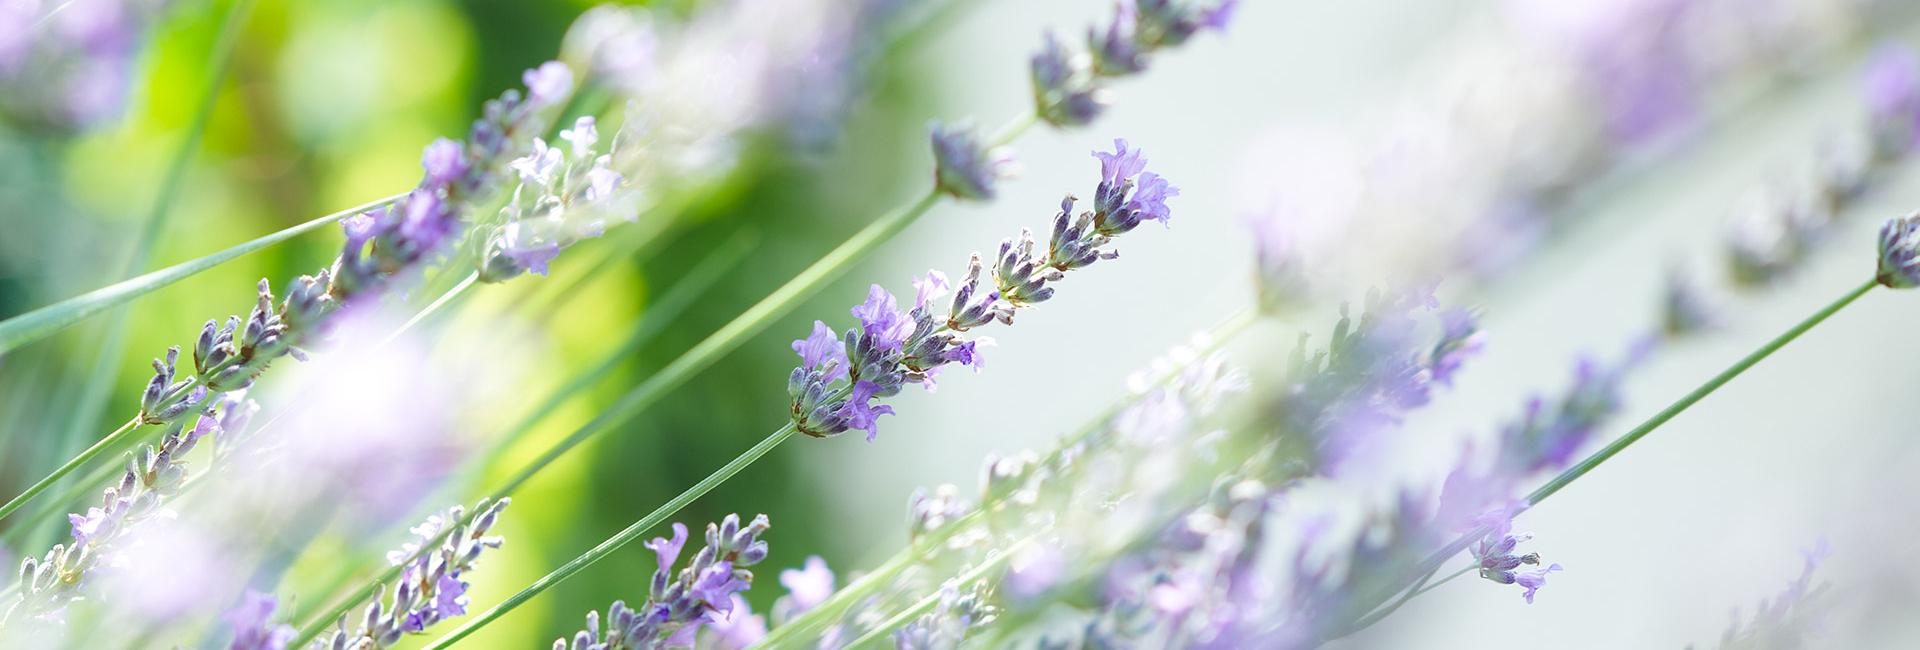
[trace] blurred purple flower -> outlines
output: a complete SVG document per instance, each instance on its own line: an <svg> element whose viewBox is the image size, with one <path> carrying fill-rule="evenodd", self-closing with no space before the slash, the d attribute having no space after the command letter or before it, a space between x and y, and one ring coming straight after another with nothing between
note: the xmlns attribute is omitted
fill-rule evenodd
<svg viewBox="0 0 1920 650"><path fill-rule="evenodd" d="M779 582L790 592L783 600L785 604L783 610L786 616L798 615L812 609L820 604L833 594L835 587L835 576L824 559L816 555L807 557L801 570L788 569L781 572Z"/></svg>
<svg viewBox="0 0 1920 650"><path fill-rule="evenodd" d="M289 626L271 624L271 616L277 605L277 599L271 595L249 590L243 596L242 602L233 609L224 614L223 618L234 631L234 638L228 646L229 650L285 650L297 632Z"/></svg>

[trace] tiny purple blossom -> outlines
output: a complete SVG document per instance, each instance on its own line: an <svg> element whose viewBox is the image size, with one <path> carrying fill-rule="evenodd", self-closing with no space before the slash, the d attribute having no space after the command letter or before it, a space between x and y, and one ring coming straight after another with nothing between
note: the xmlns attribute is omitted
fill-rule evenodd
<svg viewBox="0 0 1920 650"><path fill-rule="evenodd" d="M291 641L296 632L290 626L270 624L270 618L278 603L273 596L250 590L244 595L241 603L224 614L223 619L234 629L234 638L228 646L229 650L284 650Z"/></svg>
<svg viewBox="0 0 1920 650"><path fill-rule="evenodd" d="M889 415L894 413L893 409L886 405L873 405L871 402L879 388L875 383L863 380L855 383L852 392L842 408L841 414L846 418L849 429L862 429L868 431L867 441L872 442L877 436L877 420L880 415Z"/></svg>
<svg viewBox="0 0 1920 650"><path fill-rule="evenodd" d="M436 584L435 607L442 619L465 615L468 599L465 594L468 588L468 584L450 575L442 575Z"/></svg>
<svg viewBox="0 0 1920 650"><path fill-rule="evenodd" d="M1890 288L1901 289L1920 286L1920 212L1907 217L1892 219L1883 224L1879 234L1879 259L1876 279L1882 285Z"/></svg>
<svg viewBox="0 0 1920 650"><path fill-rule="evenodd" d="M946 296L950 289L950 284L946 275L938 270L929 270L927 274L913 279L913 285L916 291L916 307L923 310L928 308L930 302Z"/></svg>
<svg viewBox="0 0 1920 650"><path fill-rule="evenodd" d="M1884 134L1900 141L1886 143L1904 149L1920 136L1920 58L1911 50L1901 46L1887 45L1875 51L1869 63L1864 83L1864 92L1870 120L1876 129L1891 130Z"/></svg>
<svg viewBox="0 0 1920 650"><path fill-rule="evenodd" d="M780 583L789 590L787 615L797 615L816 607L832 595L835 588L835 576L824 559L818 556L809 556L805 561L802 569L784 569L779 576Z"/></svg>
<svg viewBox="0 0 1920 650"><path fill-rule="evenodd" d="M1153 172L1144 172L1139 175L1139 186L1126 207L1131 210L1138 210L1142 218L1159 221L1166 226L1170 218L1170 210L1164 200L1180 195L1179 189L1171 185L1163 178Z"/></svg>
<svg viewBox="0 0 1920 650"><path fill-rule="evenodd" d="M558 61L549 61L536 68L524 72L522 79L528 90L528 100L539 107L553 106L564 100L573 87L574 80L571 68Z"/></svg>
<svg viewBox="0 0 1920 650"><path fill-rule="evenodd" d="M1240 0L1223 0L1222 2L1206 13L1202 21L1203 26L1224 32L1233 18Z"/></svg>
<svg viewBox="0 0 1920 650"><path fill-rule="evenodd" d="M377 233L378 220L373 212L364 212L347 217L342 220L343 231L347 239L349 248L357 248L373 238Z"/></svg>
<svg viewBox="0 0 1920 650"><path fill-rule="evenodd" d="M425 148L422 158L422 166L426 174L426 184L443 186L450 185L462 177L468 169L464 154L463 147L460 142L443 137L435 140Z"/></svg>
<svg viewBox="0 0 1920 650"><path fill-rule="evenodd" d="M106 521L107 513L99 507L90 507L85 515L75 514L68 515L71 526L71 534L75 544L85 544L97 534Z"/></svg>
<svg viewBox="0 0 1920 650"><path fill-rule="evenodd" d="M1524 588L1523 596L1528 604L1532 604L1536 593L1540 587L1544 586L1549 573L1563 569L1560 564L1556 563L1544 568L1519 573L1515 582Z"/></svg>
<svg viewBox="0 0 1920 650"><path fill-rule="evenodd" d="M598 134L595 118L591 116L580 116L576 121L572 129L561 130L558 138L571 144L572 155L577 159L591 154L594 146L598 141Z"/></svg>
<svg viewBox="0 0 1920 650"><path fill-rule="evenodd" d="M583 197L588 201L599 201L611 196L614 191L625 179L621 174L602 164L598 164L587 173L588 183L588 188ZM603 161L608 157L602 156Z"/></svg>
<svg viewBox="0 0 1920 650"><path fill-rule="evenodd" d="M707 639L715 650L737 650L749 647L761 641L768 633L765 617L753 613L747 601L738 594L733 594L731 607L724 613L709 613L707 625L711 632Z"/></svg>
<svg viewBox="0 0 1920 650"><path fill-rule="evenodd" d="M748 588L749 584L734 575L732 562L720 561L706 568L694 582L689 593L695 598L705 602L714 609L722 613L729 612L733 604L733 595Z"/></svg>
<svg viewBox="0 0 1920 650"><path fill-rule="evenodd" d="M977 372L984 366L984 357L978 353L977 348L981 341L986 341L991 345L991 339L982 338L963 342L948 349L943 353L942 358L947 361L964 365L971 367Z"/></svg>
<svg viewBox="0 0 1920 650"><path fill-rule="evenodd" d="M1111 153L1095 151L1091 154L1101 162L1103 181L1116 186L1125 180L1133 178L1144 170L1147 162L1141 150L1136 149L1129 151L1126 140L1121 138L1114 139L1115 152Z"/></svg>
<svg viewBox="0 0 1920 650"><path fill-rule="evenodd" d="M673 535L671 540L657 537L642 545L655 552L657 556L659 573L667 573L677 561L683 547L688 537L688 530L684 524L676 522L672 524Z"/></svg>
<svg viewBox="0 0 1920 650"><path fill-rule="evenodd" d="M832 363L832 369L827 371L824 381L831 382L847 376L849 364L844 345L832 329L823 322L816 320L812 334L806 338L797 340L792 343L792 348L802 359L802 366L810 371L822 368L826 363Z"/></svg>
<svg viewBox="0 0 1920 650"><path fill-rule="evenodd" d="M874 340L876 346L884 350L898 350L912 330L914 323L898 311L895 297L878 284L871 285L867 300L851 310L852 315L861 321L864 332Z"/></svg>
<svg viewBox="0 0 1920 650"><path fill-rule="evenodd" d="M544 276L548 274L551 261L559 255L561 248L556 242L537 240L522 222L513 222L506 226L502 235L504 244L502 251L505 256L519 266L536 275Z"/></svg>
<svg viewBox="0 0 1920 650"><path fill-rule="evenodd" d="M559 149L551 147L541 138L535 137L532 143L532 148L526 156L515 159L509 163L509 168L519 174L522 182L531 185L545 186L549 184L562 161L562 154Z"/></svg>

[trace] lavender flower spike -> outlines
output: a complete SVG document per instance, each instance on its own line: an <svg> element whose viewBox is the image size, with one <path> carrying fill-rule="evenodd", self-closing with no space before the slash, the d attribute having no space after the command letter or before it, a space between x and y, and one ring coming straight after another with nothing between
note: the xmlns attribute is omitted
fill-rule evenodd
<svg viewBox="0 0 1920 650"><path fill-rule="evenodd" d="M1049 32L1040 51L1031 57L1030 69L1036 116L1055 126L1076 126L1090 123L1108 104L1104 80L1138 74L1148 68L1152 54L1165 48L1178 46L1203 29L1224 30L1238 1L1194 2L1187 0L1125 0L1117 3L1114 19L1104 28L1089 27L1085 52L1072 52Z"/></svg>
<svg viewBox="0 0 1920 650"><path fill-rule="evenodd" d="M1541 557L1536 553L1514 554L1515 545L1531 539L1531 534L1511 534L1511 516L1504 513L1491 513L1487 516L1495 520L1496 526L1486 537L1477 542L1469 549L1478 567L1478 575L1485 579L1502 584L1518 584L1524 588L1523 597L1531 605L1537 591L1544 584L1548 573L1561 570L1561 566L1557 564L1534 570L1519 571L1521 565L1539 566Z"/></svg>
<svg viewBox="0 0 1920 650"><path fill-rule="evenodd" d="M688 531L684 525L675 522L673 541L656 538L654 547L662 563L647 601L632 609L622 601L612 603L603 622L597 612L588 612L585 629L553 642L553 650L633 650L672 647L695 647L703 627L713 628L706 647L744 647L765 634L764 620L752 614L739 594L750 588L754 577L748 568L766 559L769 545L758 537L771 527L764 513L743 526L738 515L731 514L716 524L708 524L705 535L706 544L676 576L665 580L659 576L671 574Z"/></svg>
<svg viewBox="0 0 1920 650"><path fill-rule="evenodd" d="M1009 151L1002 147L987 148L982 142L977 129L971 125L950 126L935 123L929 126L935 162L935 186L940 191L961 200L992 200L995 196L995 182L1011 174L1015 165Z"/></svg>
<svg viewBox="0 0 1920 650"><path fill-rule="evenodd" d="M359 627L350 633L343 615L334 634L323 638L319 647L335 650L378 650L396 645L406 634L421 634L442 620L466 614L468 583L464 578L485 550L500 547L504 541L500 537L487 535L510 500L503 498L496 502L480 501L473 509L480 514L468 522L463 508L455 506L442 515L434 515L411 531L418 539L387 555L389 561L403 566L400 580L387 603L377 596L366 608ZM436 540L447 525L453 526L439 546L420 553L422 546Z"/></svg>
<svg viewBox="0 0 1920 650"><path fill-rule="evenodd" d="M1896 289L1902 289L1920 286L1920 212L1906 217L1893 219L1884 224L1879 233L1879 262L1876 278L1881 285Z"/></svg>
<svg viewBox="0 0 1920 650"><path fill-rule="evenodd" d="M1117 139L1115 153L1094 152L1101 165L1102 179L1096 189L1093 209L1072 217L1076 200L1070 195L1061 202L1046 249L1040 250L1032 232L1023 230L1018 239L1003 240L991 265L975 252L963 280L954 286L938 270L913 280L916 295L912 309L902 313L896 298L880 285L871 286L866 301L850 310L861 326L843 332L839 354L829 345L830 328L818 321L811 335L792 344L802 363L789 374L790 416L796 431L814 437L830 437L852 429L865 429L871 442L877 435L877 419L894 411L872 401L898 394L905 384L916 383L931 389L940 370L953 362L979 369L983 361L978 349L989 339L962 337L962 333L996 321L1010 325L1015 311L1050 299L1066 273L1118 255L1106 247L1114 237L1133 230L1143 219L1166 221L1172 216L1165 200L1179 193L1165 179L1145 170L1146 158ZM943 315L934 302L952 289L953 297ZM981 286L990 271L992 288Z"/></svg>

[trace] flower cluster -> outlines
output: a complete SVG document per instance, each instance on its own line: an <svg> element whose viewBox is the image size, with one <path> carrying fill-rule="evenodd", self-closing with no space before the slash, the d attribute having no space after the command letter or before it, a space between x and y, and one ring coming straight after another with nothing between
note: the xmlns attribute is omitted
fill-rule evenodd
<svg viewBox="0 0 1920 650"><path fill-rule="evenodd" d="M1048 32L1041 50L1031 58L1031 79L1037 116L1055 126L1077 126L1089 123L1101 113L1108 103L1103 80L1136 74L1145 70L1151 55L1161 49L1179 46L1202 29L1223 30L1230 20L1238 0L1200 3L1189 0L1126 0L1117 3L1115 17L1105 29L1089 28L1085 52L1074 52Z"/></svg>
<svg viewBox="0 0 1920 650"><path fill-rule="evenodd" d="M277 599L270 595L248 590L240 604L225 614L224 619L233 630L234 637L228 646L228 650L285 650L297 632L289 625L271 623L273 613L277 606Z"/></svg>
<svg viewBox="0 0 1920 650"><path fill-rule="evenodd" d="M241 437L257 407L237 394L229 394L216 406L201 412L191 428L176 420L158 444L146 445L131 455L120 480L103 491L100 505L89 507L85 513L68 514L70 541L55 546L41 558L26 557L19 570L20 590L14 604L0 617L0 621L11 620L16 613L39 617L55 615L74 600L82 598L94 570L112 566L117 547L141 523L166 514L164 503L178 494L190 481L184 459L204 438L213 438L216 446L231 447L225 439Z"/></svg>
<svg viewBox="0 0 1920 650"><path fill-rule="evenodd" d="M123 107L138 46L147 26L172 3L162 0L98 0L62 3L29 1L0 4L0 111L8 120L25 125L84 128L116 116Z"/></svg>
<svg viewBox="0 0 1920 650"><path fill-rule="evenodd" d="M388 604L378 596L365 608L361 623L350 633L344 615L332 634L323 640L320 647L336 650L374 650L394 646L404 635L422 633L442 620L466 614L468 582L464 578L485 550L500 547L504 539L487 535L510 500L503 498L492 503L482 500L473 507L478 515L467 521L463 507L454 506L443 515L433 515L410 531L418 539L388 553L388 561L402 568L401 577Z"/></svg>
<svg viewBox="0 0 1920 650"><path fill-rule="evenodd" d="M907 382L932 388L938 373L952 362L978 369L983 361L977 349L990 341L983 338L965 339L961 334L996 321L1009 325L1018 310L1051 299L1055 283L1068 272L1118 255L1107 248L1113 237L1133 230L1145 220L1167 222L1172 214L1165 201L1179 192L1163 178L1145 170L1146 159L1123 140L1115 140L1115 152L1093 152L1103 168L1092 209L1073 217L1074 197L1063 199L1047 250L1038 252L1033 234L1024 230L1018 239L1004 240L990 266L975 252L963 280L953 289L945 275L935 270L915 280L915 307L902 313L893 294L874 284L865 302L851 309L861 326L837 337L826 323L817 320L811 335L792 344L802 363L790 374L791 419L800 433L826 438L853 429L865 429L870 441L877 435L877 417L893 413L890 406L873 404L873 400L897 395ZM935 302L952 288L954 295L942 319ZM990 269L992 287L981 286Z"/></svg>
<svg viewBox="0 0 1920 650"><path fill-rule="evenodd" d="M983 143L976 127L970 125L946 125L934 123L929 128L935 163L934 179L936 190L961 200L990 200L994 198L996 181L1011 174L1014 164L1010 152L1003 147L990 148Z"/></svg>
<svg viewBox="0 0 1920 650"><path fill-rule="evenodd" d="M705 533L706 545L676 576L674 570L689 535L686 526L674 522L672 538L655 538L645 545L657 554L658 568L652 578L649 599L638 608L630 608L622 601L615 601L608 609L604 624L597 612L588 612L586 627L572 637L554 641L554 650L633 650L692 646L705 626L724 634L740 634L751 629L744 603L737 595L750 588L754 575L748 568L766 559L768 544L758 538L771 526L764 513L743 526L738 515L730 514L718 524L709 524Z"/></svg>
<svg viewBox="0 0 1920 650"><path fill-rule="evenodd" d="M992 604L992 588L990 583L983 581L976 582L962 591L961 585L951 581L941 587L938 601L934 608L895 632L893 638L896 650L943 650L960 647L961 643L974 628L991 624L999 612Z"/></svg>
<svg viewBox="0 0 1920 650"><path fill-rule="evenodd" d="M1814 585L1813 577L1820 564L1831 554L1831 547L1824 540L1801 552L1803 562L1800 574L1772 599L1760 601L1751 620L1744 623L1737 607L1732 613L1732 624L1723 634L1719 647L1723 650L1763 650L1777 648L1810 647L1810 637L1820 629L1832 604L1828 584Z"/></svg>
<svg viewBox="0 0 1920 650"><path fill-rule="evenodd" d="M1501 584L1517 584L1523 588L1523 597L1527 603L1532 604L1539 588L1544 585L1548 574L1563 569L1558 563L1539 568L1524 570L1519 569L1522 565L1538 567L1542 562L1538 553L1514 554L1515 546L1532 538L1530 534L1515 534L1511 532L1511 517L1496 516L1490 533L1469 547L1469 551L1476 564L1477 576Z"/></svg>
<svg viewBox="0 0 1920 650"><path fill-rule="evenodd" d="M473 124L468 144L442 139L426 147L422 163L426 174L418 187L393 205L345 219L346 242L342 253L330 268L297 278L277 307L268 280L259 281L256 305L244 320L238 316L205 322L194 349L194 375L178 378L178 348L170 349L164 362L155 361L155 373L141 397L141 420L147 424L165 424L182 417L215 395L248 388L272 362L283 356L305 357L299 346L323 339L343 305L380 294L390 280L430 262L457 230L470 203L491 191L504 155L543 123L542 115L563 100L571 88L571 76L564 65L552 61L523 75L530 91L525 101L512 89L486 105L485 116Z"/></svg>
<svg viewBox="0 0 1920 650"><path fill-rule="evenodd" d="M598 237L604 230L603 216L621 210L615 199L627 179L610 167L612 152L619 150L627 139L625 129L615 133L608 154L596 154L599 135L595 117L583 116L558 136L569 145L564 150L536 137L529 153L508 163L519 181L486 245L487 254L480 264L480 279L491 282L504 281L525 272L546 275L549 263L565 248L584 238Z"/></svg>
<svg viewBox="0 0 1920 650"><path fill-rule="evenodd" d="M1881 285L1891 288L1902 289L1920 286L1920 213L1903 218L1892 219L1883 224L1879 234L1879 260L1876 278Z"/></svg>
<svg viewBox="0 0 1920 650"><path fill-rule="evenodd" d="M336 298L433 259L455 234L476 199L484 199L494 191L504 167L512 165L525 181L529 164L549 181L560 154L537 139L530 157L514 156L524 142L546 126L547 116L565 102L573 90L573 73L561 62L549 62L522 74L528 92L524 98L513 89L485 105L482 119L475 121L466 144L442 138L428 146L422 160L426 174L419 186L403 200L384 209L359 215L347 223L347 247L332 271ZM575 137L591 146L584 132Z"/></svg>

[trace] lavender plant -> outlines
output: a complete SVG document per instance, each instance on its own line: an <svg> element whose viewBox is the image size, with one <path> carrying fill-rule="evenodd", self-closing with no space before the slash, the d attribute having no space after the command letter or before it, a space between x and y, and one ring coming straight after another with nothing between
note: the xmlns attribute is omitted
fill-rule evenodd
<svg viewBox="0 0 1920 650"><path fill-rule="evenodd" d="M416 540L388 553L387 560L402 570L389 602L377 595L366 607L357 628L350 632L344 615L337 621L335 632L324 637L317 646L337 650L365 650L392 647L408 634L422 634L442 620L465 615L469 600L466 593L470 585L464 578L487 549L499 548L505 540L488 534L511 499L490 502L483 500L475 504L471 524L465 518L466 510L456 505L441 515L432 516L411 530Z"/></svg>
<svg viewBox="0 0 1920 650"><path fill-rule="evenodd" d="M928 305L944 291L945 278L937 271L917 280L916 309L902 315L893 296L876 285L870 289L868 300L852 311L863 327L844 333L836 350L831 330L817 321L812 335L793 344L803 363L789 376L790 421L740 457L609 539L434 643L443 648L613 552L691 501L737 473L795 433L825 438L857 427L877 435L877 418L893 410L873 401L896 394L907 382L926 384L942 368L954 362L977 366L978 340L963 340L956 334L996 321L1009 324L1017 311L1050 298L1065 272L1113 255L1105 248L1113 237L1129 232L1148 220L1166 222L1172 215L1165 201L1179 192L1164 179L1145 170L1146 158L1117 138L1114 152L1093 152L1103 167L1092 210L1072 218L1073 198L1069 196L1054 219L1053 243L1044 255L1036 250L1031 232L1002 242L993 277L996 288L979 295L984 265L976 254L952 302L946 324L935 324Z"/></svg>
<svg viewBox="0 0 1920 650"><path fill-rule="evenodd" d="M122 479L102 492L98 506L88 507L85 513L69 515L70 541L56 545L39 558L25 557L19 566L17 592L0 619L0 628L13 621L57 622L67 605L85 597L97 571L111 569L123 541L129 538L141 524L156 517L168 517L167 503L191 481L185 459L203 438L211 438L214 449L209 467L227 459L246 441L248 423L259 407L230 392L217 406L209 406L188 429L182 422L173 422L161 443L143 446L129 457Z"/></svg>
<svg viewBox="0 0 1920 650"><path fill-rule="evenodd" d="M703 628L712 629L737 642L722 647L743 647L758 639L744 638L732 627L751 614L738 594L751 588L754 574L748 569L765 559L769 545L758 538L771 526L764 513L743 526L738 515L730 514L717 524L707 525L705 546L677 574L673 571L689 534L685 525L673 523L673 538L655 538L645 545L656 553L659 566L652 578L649 597L639 608L630 608L621 600L608 607L604 630L598 612L588 612L585 628L571 637L554 641L554 650L626 650L695 646Z"/></svg>

